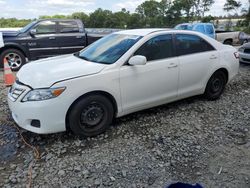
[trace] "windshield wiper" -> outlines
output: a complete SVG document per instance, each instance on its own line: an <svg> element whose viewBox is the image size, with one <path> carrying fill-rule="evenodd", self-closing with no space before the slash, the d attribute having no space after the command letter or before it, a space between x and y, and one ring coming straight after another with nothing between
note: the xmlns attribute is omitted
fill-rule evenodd
<svg viewBox="0 0 250 188"><path fill-rule="evenodd" d="M75 56L81 59L88 61L90 61L87 57L81 56L80 57L80 52L76 52L75 54L74 52L74 56Z"/></svg>

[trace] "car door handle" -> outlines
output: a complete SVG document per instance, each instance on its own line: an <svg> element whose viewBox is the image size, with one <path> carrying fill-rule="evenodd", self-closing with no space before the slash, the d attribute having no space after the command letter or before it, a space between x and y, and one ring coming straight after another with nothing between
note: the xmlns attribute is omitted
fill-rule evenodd
<svg viewBox="0 0 250 188"><path fill-rule="evenodd" d="M175 63L170 63L168 67L170 69L171 68L175 68L179 66Z"/></svg>
<svg viewBox="0 0 250 188"><path fill-rule="evenodd" d="M49 37L49 40L55 40L55 37Z"/></svg>
<svg viewBox="0 0 250 188"><path fill-rule="evenodd" d="M82 36L76 36L77 40L78 39L82 38Z"/></svg>
<svg viewBox="0 0 250 188"><path fill-rule="evenodd" d="M217 56L213 55L209 58L212 59L217 59Z"/></svg>

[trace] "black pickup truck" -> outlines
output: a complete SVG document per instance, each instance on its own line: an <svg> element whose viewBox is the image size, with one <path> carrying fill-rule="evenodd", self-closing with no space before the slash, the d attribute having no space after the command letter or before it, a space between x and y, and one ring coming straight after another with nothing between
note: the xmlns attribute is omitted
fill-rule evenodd
<svg viewBox="0 0 250 188"><path fill-rule="evenodd" d="M62 54L66 54L73 53L79 51L88 45L102 37L104 35L88 35L85 29L84 25L80 20L70 19L62 20L64 19L44 19L35 21L29 24L20 30L16 32L11 31L9 32L6 31L2 32L4 44L4 47L0 48L0 68L4 67L3 66L3 61L6 57L12 70L19 70L23 64L24 64L29 60L34 60L38 59Z"/></svg>

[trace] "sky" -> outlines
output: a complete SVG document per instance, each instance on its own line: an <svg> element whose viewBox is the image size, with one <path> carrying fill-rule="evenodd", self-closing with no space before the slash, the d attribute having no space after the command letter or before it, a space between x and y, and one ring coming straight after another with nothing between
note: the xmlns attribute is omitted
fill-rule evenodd
<svg viewBox="0 0 250 188"><path fill-rule="evenodd" d="M50 15L61 14L68 15L74 12L84 12L88 14L92 12L98 8L107 9L113 11L119 11L123 8L126 8L129 12L134 12L136 7L146 0L0 0L0 17L11 18L9 17L24 18L26 19L31 18L37 18L41 15ZM213 16L218 16L228 14L223 10L223 6L226 0L216 0L210 11L206 13L207 15L211 14ZM242 3L246 8L248 0L241 0Z"/></svg>

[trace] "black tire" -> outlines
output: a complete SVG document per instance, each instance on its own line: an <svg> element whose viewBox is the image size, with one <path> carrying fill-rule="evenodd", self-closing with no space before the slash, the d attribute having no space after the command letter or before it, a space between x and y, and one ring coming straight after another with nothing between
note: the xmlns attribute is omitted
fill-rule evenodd
<svg viewBox="0 0 250 188"><path fill-rule="evenodd" d="M225 40L223 44L228 45L232 45L232 41L230 40Z"/></svg>
<svg viewBox="0 0 250 188"><path fill-rule="evenodd" d="M225 73L221 71L217 71L212 75L207 84L204 95L209 100L215 100L219 98L223 92L225 88L226 82L226 77Z"/></svg>
<svg viewBox="0 0 250 188"><path fill-rule="evenodd" d="M7 58L8 61L10 66L13 71L17 71L26 63L26 59L24 54L19 50L15 49L7 49L3 51L0 55L1 66L3 67L3 64L4 58ZM13 56L13 61L11 61L11 59Z"/></svg>
<svg viewBox="0 0 250 188"><path fill-rule="evenodd" d="M90 95L83 98L76 102L71 109L68 116L68 120L70 129L72 130L74 134L86 137L89 137L96 136L104 132L109 126L112 122L114 115L114 109L112 104L110 100L104 96L95 94L94 95Z"/></svg>

